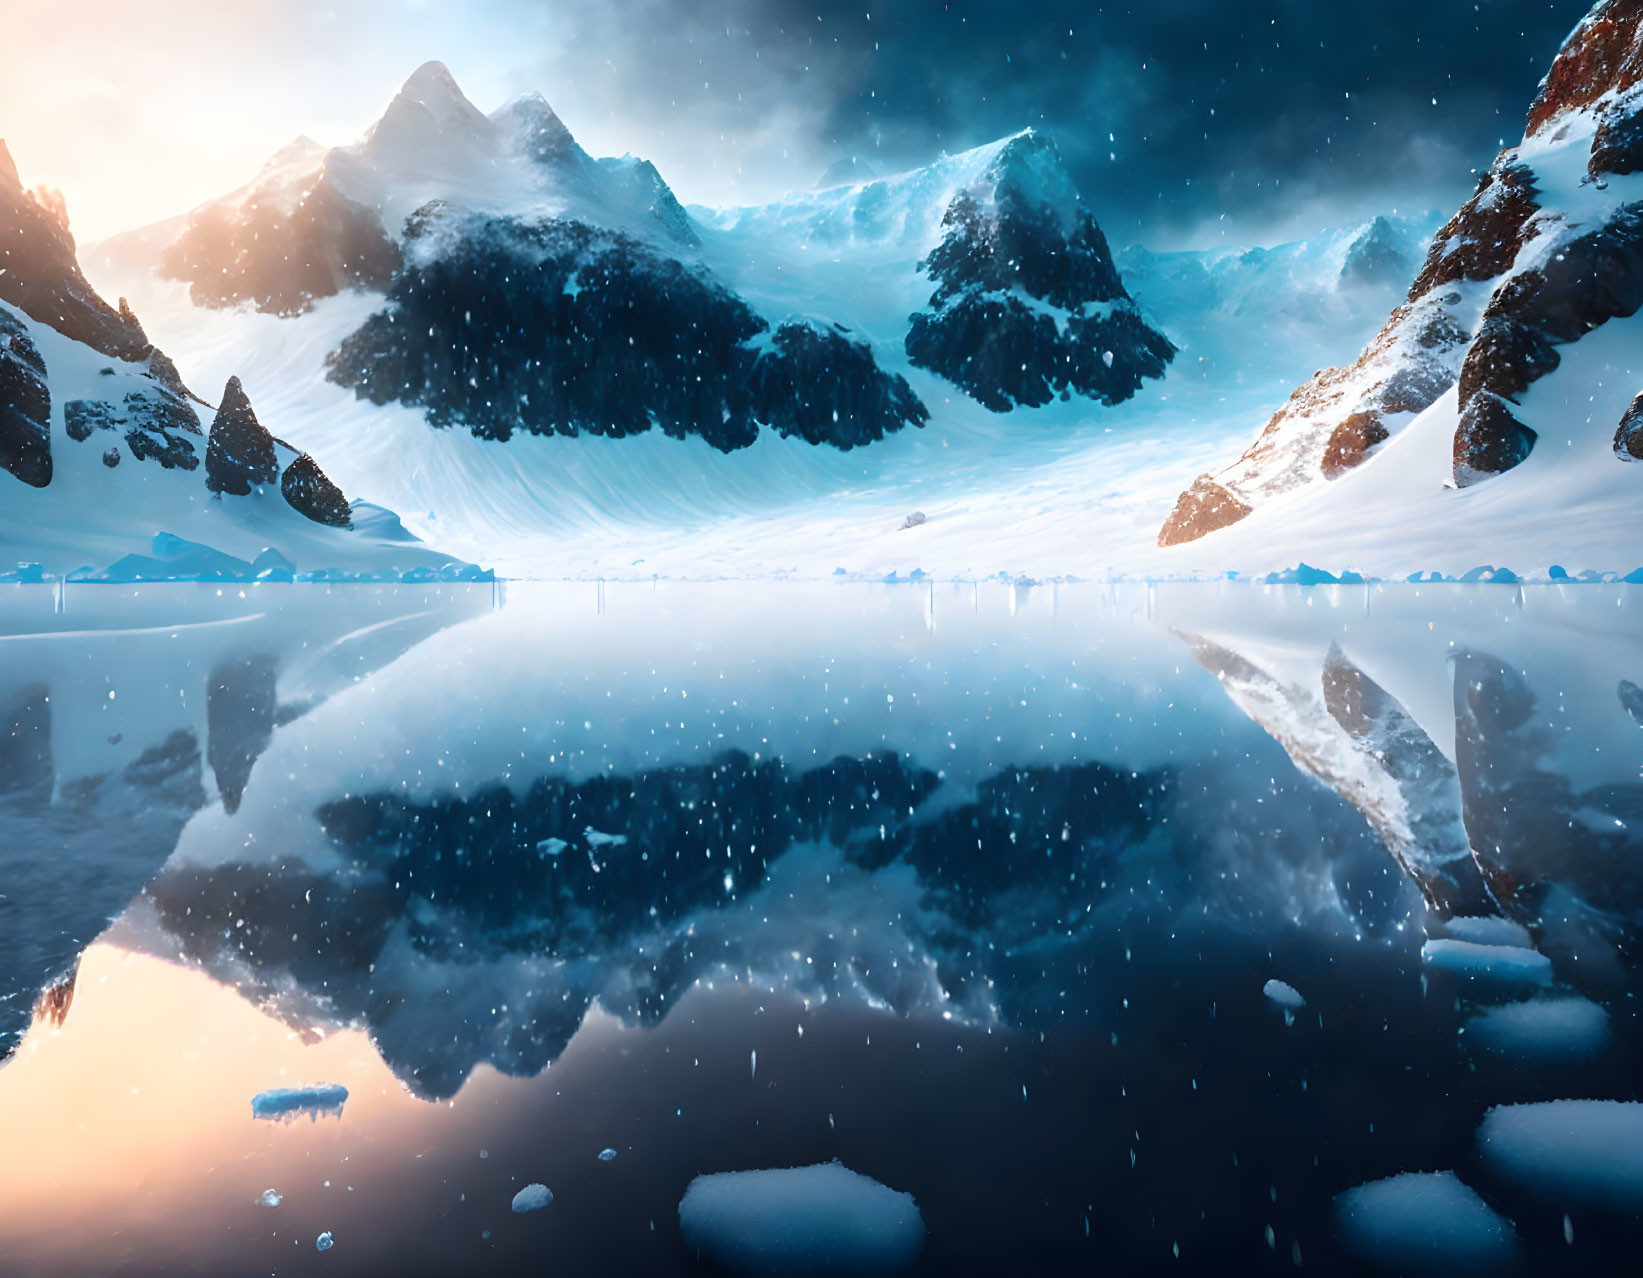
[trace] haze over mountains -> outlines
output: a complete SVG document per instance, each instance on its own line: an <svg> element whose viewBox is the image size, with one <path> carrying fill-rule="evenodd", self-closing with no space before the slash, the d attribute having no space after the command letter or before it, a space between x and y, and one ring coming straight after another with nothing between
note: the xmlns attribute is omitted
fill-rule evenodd
<svg viewBox="0 0 1643 1278"><path fill-rule="evenodd" d="M1631 382L1624 356L1632 311L1631 71L1637 6L1606 2L1572 35L1535 107L1524 143L1503 153L1471 202L1426 246L1435 219L1388 211L1298 244L1228 254L1114 253L1049 137L1028 131L891 176L843 156L816 187L755 208L686 209L648 161L590 156L544 98L531 94L482 113L439 62L419 67L359 143L332 148L298 138L245 186L179 217L108 240L90 257L93 274L128 295L190 375L210 383L239 375L278 434L324 462L327 480L405 512L410 528L457 554L519 575L1197 576L1320 568L1378 575L1629 571ZM1269 426L1233 465L1204 473L1263 417Z"/></svg>

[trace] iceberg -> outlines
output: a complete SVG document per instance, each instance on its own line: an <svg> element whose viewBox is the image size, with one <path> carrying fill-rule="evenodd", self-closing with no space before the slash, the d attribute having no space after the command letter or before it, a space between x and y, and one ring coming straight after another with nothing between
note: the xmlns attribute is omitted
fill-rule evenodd
<svg viewBox="0 0 1643 1278"><path fill-rule="evenodd" d="M1477 943L1472 941L1444 938L1426 941L1422 946L1421 955L1423 964L1432 970L1457 974L1470 980L1505 985L1548 985L1552 978L1551 962L1545 955L1535 950L1519 946Z"/></svg>
<svg viewBox="0 0 1643 1278"><path fill-rule="evenodd" d="M553 1192L541 1183L533 1183L521 1189L512 1199L511 1208L515 1214L524 1214L542 1209L551 1204L553 1200Z"/></svg>
<svg viewBox="0 0 1643 1278"><path fill-rule="evenodd" d="M1509 1269L1516 1259L1517 1239L1512 1224L1493 1210L1450 1170L1430 1173L1407 1173L1357 1186L1336 1196L1335 1211L1342 1241L1349 1249L1399 1274L1480 1275Z"/></svg>
<svg viewBox="0 0 1643 1278"><path fill-rule="evenodd" d="M806 1167L742 1171L700 1175L691 1182L679 1206L680 1225L686 1243L719 1264L744 1273L823 1274L892 1273L909 1267L923 1248L925 1226L913 1196L892 1189L835 1161Z"/></svg>
<svg viewBox="0 0 1643 1278"><path fill-rule="evenodd" d="M336 1084L321 1084L307 1087L274 1089L260 1093L252 1099L252 1115L257 1119L290 1122L305 1114L315 1121L322 1115L340 1116L348 1095L347 1088Z"/></svg>
<svg viewBox="0 0 1643 1278"><path fill-rule="evenodd" d="M1504 1105L1489 1109L1476 1135L1483 1157L1493 1171L1524 1193L1559 1204L1573 1201L1630 1212L1643 1209L1643 1102L1608 1100L1561 1100L1546 1102Z"/></svg>
<svg viewBox="0 0 1643 1278"><path fill-rule="evenodd" d="M1573 1062L1594 1056L1608 1043L1609 1015L1601 1005L1578 996L1540 998L1493 1007L1470 1019L1465 1028L1465 1041L1491 1053L1537 1063Z"/></svg>

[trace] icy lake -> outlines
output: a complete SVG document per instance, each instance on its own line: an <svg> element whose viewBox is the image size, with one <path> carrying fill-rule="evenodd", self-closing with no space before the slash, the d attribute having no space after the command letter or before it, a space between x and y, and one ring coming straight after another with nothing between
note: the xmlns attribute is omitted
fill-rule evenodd
<svg viewBox="0 0 1643 1278"><path fill-rule="evenodd" d="M1643 1241L1643 1038L1636 1014L1643 918L1643 588L1620 585L1040 585L983 583L344 585L0 586L0 1272L23 1274L1171 1273L1626 1273Z"/></svg>

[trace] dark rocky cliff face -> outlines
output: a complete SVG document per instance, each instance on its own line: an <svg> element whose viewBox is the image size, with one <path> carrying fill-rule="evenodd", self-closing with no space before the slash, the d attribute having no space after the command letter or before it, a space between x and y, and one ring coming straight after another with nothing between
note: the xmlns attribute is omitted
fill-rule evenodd
<svg viewBox="0 0 1643 1278"><path fill-rule="evenodd" d="M125 360L142 360L152 348L139 325L130 323L99 297L80 271L74 242L61 207L25 191L8 150L0 140L0 269L0 299L31 318L105 355Z"/></svg>
<svg viewBox="0 0 1643 1278"><path fill-rule="evenodd" d="M877 439L928 416L904 380L879 369L869 347L834 325L784 324L774 332L749 306L706 273L631 238L571 220L490 218L435 203L407 221L406 266L389 291L389 303L331 356L328 377L376 403L399 402L423 407L435 426L462 425L481 438L507 439L514 433L627 436L656 427L676 438L698 436L723 452L750 445L761 425L808 441L848 448ZM438 253L421 251L438 236Z"/></svg>
<svg viewBox="0 0 1643 1278"><path fill-rule="evenodd" d="M44 360L22 324L0 308L0 466L33 487L46 487L52 479L51 430L51 400Z"/></svg>
<svg viewBox="0 0 1643 1278"><path fill-rule="evenodd" d="M1143 321L1123 285L1102 231L1077 200L1052 144L1029 133L1007 143L977 189L958 193L943 216L941 241L920 266L936 285L926 308L912 315L905 348L911 362L949 379L994 412L1041 405L1076 394L1110 405L1131 397L1146 378L1160 377L1175 353L1174 345Z"/></svg>

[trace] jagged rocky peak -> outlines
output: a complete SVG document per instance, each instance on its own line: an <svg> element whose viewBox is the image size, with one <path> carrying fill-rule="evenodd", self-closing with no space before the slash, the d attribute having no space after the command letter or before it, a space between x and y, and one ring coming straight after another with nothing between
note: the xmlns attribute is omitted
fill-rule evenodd
<svg viewBox="0 0 1643 1278"><path fill-rule="evenodd" d="M926 308L912 315L905 347L911 362L948 378L994 412L1039 405L1076 394L1111 404L1131 397L1145 378L1161 376L1176 349L1143 319L1123 285L1103 232L1082 200L1052 141L1029 130L1006 141L978 180L954 195L942 217L940 241L920 265L936 286Z"/></svg>
<svg viewBox="0 0 1643 1278"><path fill-rule="evenodd" d="M1375 285L1396 281L1400 287L1412 267L1404 237L1386 216L1377 216L1353 241L1348 248L1340 274L1342 283L1353 285Z"/></svg>
<svg viewBox="0 0 1643 1278"><path fill-rule="evenodd" d="M492 114L490 119L497 127L505 144L513 151L548 167L560 167L574 164L588 158L568 128L540 93L531 92L512 99Z"/></svg>
<svg viewBox="0 0 1643 1278"><path fill-rule="evenodd" d="M1529 112L1523 142L1500 152L1473 195L1435 236L1403 304L1352 365L1322 370L1293 394L1241 458L1183 493L1159 535L1161 546L1190 541L1240 518L1264 502L1309 483L1338 479L1374 456L1388 439L1453 389L1458 414L1450 447L1453 482L1460 488L1484 482L1525 462L1539 437L1522 408L1524 392L1563 363L1558 348L1643 307L1643 207L1609 188L1608 177L1643 170L1643 0L1602 0L1574 30L1557 55ZM1581 195L1569 190L1565 154L1585 161ZM1577 197L1582 207L1577 217L1564 210Z"/></svg>
<svg viewBox="0 0 1643 1278"><path fill-rule="evenodd" d="M254 487L271 483L280 475L274 438L258 420L238 376L231 376L226 384L218 411L209 432L206 456L206 481L209 489L217 494L249 495Z"/></svg>
<svg viewBox="0 0 1643 1278"><path fill-rule="evenodd" d="M80 271L74 241L60 197L48 200L39 193L25 190L9 151L0 139L0 293L0 299L34 320L115 359L142 360L151 348L140 328L134 329L98 295Z"/></svg>
<svg viewBox="0 0 1643 1278"><path fill-rule="evenodd" d="M494 146L498 138L497 126L466 97L445 64L437 61L428 61L414 71L365 138L364 149L376 159L415 163L430 157L430 153Z"/></svg>
<svg viewBox="0 0 1643 1278"><path fill-rule="evenodd" d="M1608 95L1622 94L1643 80L1643 0L1599 0L1566 39L1540 86L1527 118L1526 137L1536 136L1566 112L1592 106Z"/></svg>

